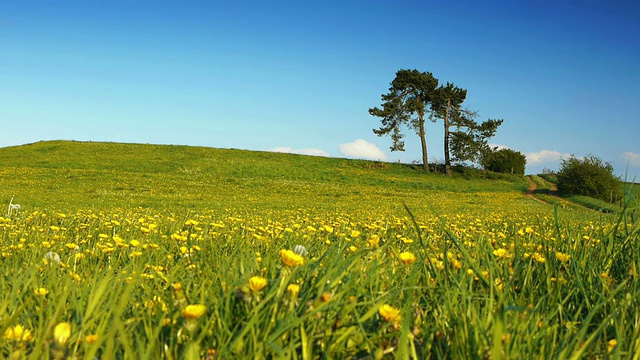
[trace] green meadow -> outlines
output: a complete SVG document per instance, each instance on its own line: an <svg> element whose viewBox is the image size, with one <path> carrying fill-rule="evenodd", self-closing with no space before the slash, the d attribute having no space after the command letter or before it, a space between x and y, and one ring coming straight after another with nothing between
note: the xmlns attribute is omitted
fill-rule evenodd
<svg viewBox="0 0 640 360"><path fill-rule="evenodd" d="M640 287L638 280L640 257L637 186L627 192L627 199L616 211L604 212L558 202L546 193L545 204L525 194L530 181L523 177L478 172L450 177L437 173L425 174L419 167L405 164L202 147L58 141L49 141L0 149L0 262L0 358L155 359L373 359L478 358L482 359L559 358L637 358L640 353ZM20 204L19 212L8 204Z"/></svg>

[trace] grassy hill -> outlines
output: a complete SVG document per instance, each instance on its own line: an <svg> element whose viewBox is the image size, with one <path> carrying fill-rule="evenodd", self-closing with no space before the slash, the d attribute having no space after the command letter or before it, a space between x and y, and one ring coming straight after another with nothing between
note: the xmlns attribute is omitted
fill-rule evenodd
<svg viewBox="0 0 640 360"><path fill-rule="evenodd" d="M64 358L179 359L276 358L280 359L451 358L629 358L640 352L638 317L640 253L637 208L615 216L574 207L557 209L524 194L529 182L523 177L504 177L499 180L471 179L424 173L410 165L201 147L51 141L0 149L0 200L5 208L11 198L22 206L20 213L0 214L0 358Z"/></svg>
<svg viewBox="0 0 640 360"><path fill-rule="evenodd" d="M143 206L144 207L181 209L267 208L271 209L307 207L309 196L320 197L321 201L313 201L313 208L337 209L354 201L366 201L374 207L386 206L401 207L403 201L418 206L428 203L432 206L467 206L479 203L476 197L498 193L506 195L514 201L522 201L520 194L526 189L527 181L518 177L506 177L501 180L450 178L440 174L425 174L418 167L396 163L386 163L266 152L184 146L60 141L46 141L20 146L0 148L0 177L4 179L0 199L6 204L14 194L16 202L36 208L94 208Z"/></svg>

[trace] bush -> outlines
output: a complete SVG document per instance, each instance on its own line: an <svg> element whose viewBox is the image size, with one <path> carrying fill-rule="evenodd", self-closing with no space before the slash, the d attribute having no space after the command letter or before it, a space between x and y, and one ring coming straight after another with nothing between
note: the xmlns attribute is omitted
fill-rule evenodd
<svg viewBox="0 0 640 360"><path fill-rule="evenodd" d="M560 170L557 175L557 184L559 192L566 195L580 195L587 196L605 201L609 201L612 196L617 196L621 194L621 180L613 174L613 166L607 162L603 163L601 159L593 155L587 155L582 161L573 156L561 162Z"/></svg>
<svg viewBox="0 0 640 360"><path fill-rule="evenodd" d="M499 149L495 148L483 154L481 161L481 165L487 170L502 173L509 173L523 175L525 171L526 159L525 155L520 152L509 149Z"/></svg>
<svg viewBox="0 0 640 360"><path fill-rule="evenodd" d="M551 183L555 184L558 182L557 175L556 173L544 173L544 172L540 174L537 175L540 177Z"/></svg>

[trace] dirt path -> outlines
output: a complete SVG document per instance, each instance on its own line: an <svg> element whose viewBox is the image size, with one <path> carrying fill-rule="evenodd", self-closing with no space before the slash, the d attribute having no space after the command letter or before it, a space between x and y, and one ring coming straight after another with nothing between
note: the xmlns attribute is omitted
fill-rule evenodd
<svg viewBox="0 0 640 360"><path fill-rule="evenodd" d="M529 182L529 186L527 190L525 192L525 196L529 198L544 204L551 205L553 205L550 203L542 200L534 196L535 191L538 189L538 185L531 179L532 178L528 176L526 177Z"/></svg>
<svg viewBox="0 0 640 360"><path fill-rule="evenodd" d="M581 208L592 211L592 210L582 205L569 201L558 196L557 193L558 189L556 184L547 181L543 179L549 186L549 188L547 191L548 195L552 196L556 198L558 204L562 204L569 205L573 207ZM534 195L538 189L538 185L532 180L530 176L525 176L529 182L529 187L525 192L525 196L534 200L541 203L553 206L554 203L546 201L537 197Z"/></svg>

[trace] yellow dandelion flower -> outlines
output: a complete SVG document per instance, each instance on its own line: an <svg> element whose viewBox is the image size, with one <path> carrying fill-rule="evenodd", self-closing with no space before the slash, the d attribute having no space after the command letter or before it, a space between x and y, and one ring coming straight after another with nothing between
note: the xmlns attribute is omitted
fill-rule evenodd
<svg viewBox="0 0 640 360"><path fill-rule="evenodd" d="M498 258L503 258L501 259L508 258L509 254L508 250L507 250L503 248L500 248L493 251L494 256L495 256Z"/></svg>
<svg viewBox="0 0 640 360"><path fill-rule="evenodd" d="M15 325L17 326L7 328L4 335L5 338L10 341L22 341L26 342L32 339L31 331L25 328L21 325Z"/></svg>
<svg viewBox="0 0 640 360"><path fill-rule="evenodd" d="M186 306L184 310L182 312L182 316L187 319L196 319L200 317L206 313L206 306L200 304L196 304L194 305L190 305Z"/></svg>
<svg viewBox="0 0 640 360"><path fill-rule="evenodd" d="M302 265L304 262L304 258L300 255L296 254L295 252L290 250L282 249L280 252L281 258L284 264L288 266L293 266Z"/></svg>
<svg viewBox="0 0 640 360"><path fill-rule="evenodd" d="M91 345L95 343L98 339L98 335L95 334L85 335L85 342Z"/></svg>
<svg viewBox="0 0 640 360"><path fill-rule="evenodd" d="M198 221L191 219L190 219L185 222L186 227L187 226L196 226L200 223Z"/></svg>
<svg viewBox="0 0 640 360"><path fill-rule="evenodd" d="M609 352L611 352L615 348L617 344L617 340L615 339L613 339L607 342L608 353Z"/></svg>
<svg viewBox="0 0 640 360"><path fill-rule="evenodd" d="M64 322L57 324L54 329L54 339L57 345L64 345L67 341L71 335L71 324L68 322Z"/></svg>
<svg viewBox="0 0 640 360"><path fill-rule="evenodd" d="M370 247L374 248L378 248L379 246L380 237L377 235L372 235L371 238L368 239L367 244Z"/></svg>
<svg viewBox="0 0 640 360"><path fill-rule="evenodd" d="M541 263L545 263L546 259L545 259L544 255L536 252L531 255L531 256L536 262Z"/></svg>
<svg viewBox="0 0 640 360"><path fill-rule="evenodd" d="M556 259L561 262L566 262L570 260L571 259L571 255L565 254L560 252L556 252L555 255L556 255Z"/></svg>
<svg viewBox="0 0 640 360"><path fill-rule="evenodd" d="M39 288L34 291L36 295L40 296L44 296L48 294L49 291L45 288Z"/></svg>
<svg viewBox="0 0 640 360"><path fill-rule="evenodd" d="M387 304L383 304L379 309L379 313L387 322L398 321L401 319L400 312L400 310L392 306Z"/></svg>
<svg viewBox="0 0 640 360"><path fill-rule="evenodd" d="M248 285L251 290L255 292L261 291L262 289L266 287L268 283L267 279L264 278L259 276L254 276L250 278L249 277Z"/></svg>
<svg viewBox="0 0 640 360"><path fill-rule="evenodd" d="M401 237L400 240L405 243L408 244L414 243L413 242L413 240L406 237Z"/></svg>
<svg viewBox="0 0 640 360"><path fill-rule="evenodd" d="M290 284L289 286L288 284L287 291L294 297L296 297L300 291L300 285L296 284Z"/></svg>
<svg viewBox="0 0 640 360"><path fill-rule="evenodd" d="M416 257L413 253L409 252L403 252L398 255L403 264L411 264L416 261Z"/></svg>

